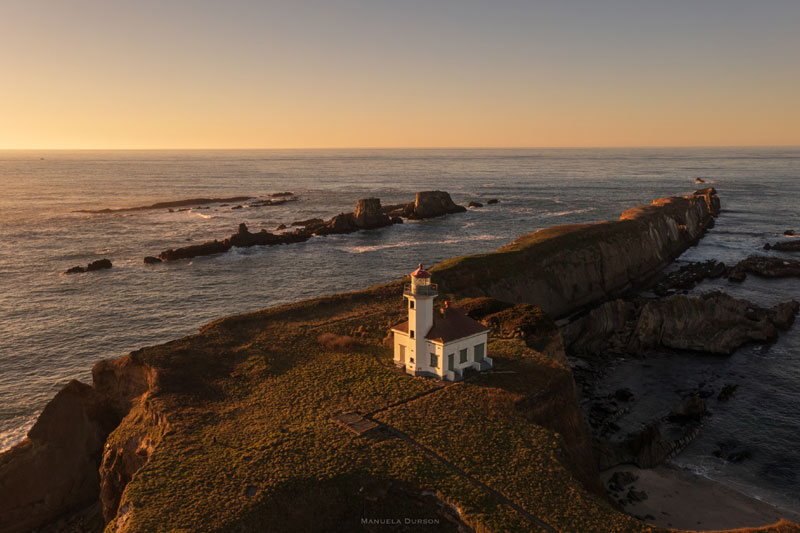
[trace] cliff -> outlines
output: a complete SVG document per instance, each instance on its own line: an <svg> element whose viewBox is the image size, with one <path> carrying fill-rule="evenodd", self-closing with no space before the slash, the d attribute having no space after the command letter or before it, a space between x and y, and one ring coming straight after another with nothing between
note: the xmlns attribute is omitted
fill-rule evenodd
<svg viewBox="0 0 800 533"><path fill-rule="evenodd" d="M493 253L451 259L436 266L433 270L445 290L479 296L487 296L514 303L526 302L538 305L553 317L559 317L610 298L638 284L665 266L698 240L712 224L720 206L716 191L711 188L699 190L687 197L674 197L655 200L651 205L633 208L623 212L618 221L550 227L521 237Z"/></svg>
<svg viewBox="0 0 800 533"><path fill-rule="evenodd" d="M115 361L100 361L93 369L93 386L72 380L47 405L30 431L26 440L0 455L0 531L7 532L27 531L50 521L64 514L92 504L98 500L100 481L98 470L107 437L145 392L153 388L154 376L150 369L129 355Z"/></svg>

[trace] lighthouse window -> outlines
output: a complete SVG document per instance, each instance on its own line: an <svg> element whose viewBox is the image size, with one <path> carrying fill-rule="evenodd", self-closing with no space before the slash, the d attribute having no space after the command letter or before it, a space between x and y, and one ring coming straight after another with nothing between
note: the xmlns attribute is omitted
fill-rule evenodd
<svg viewBox="0 0 800 533"><path fill-rule="evenodd" d="M414 302L413 300L409 300L409 307L410 309L414 309Z"/></svg>
<svg viewBox="0 0 800 533"><path fill-rule="evenodd" d="M430 366L433 367L438 367L438 356L434 353L430 353Z"/></svg>
<svg viewBox="0 0 800 533"><path fill-rule="evenodd" d="M459 363L463 363L467 362L467 354L468 350L469 349L465 348L460 350L459 355Z"/></svg>

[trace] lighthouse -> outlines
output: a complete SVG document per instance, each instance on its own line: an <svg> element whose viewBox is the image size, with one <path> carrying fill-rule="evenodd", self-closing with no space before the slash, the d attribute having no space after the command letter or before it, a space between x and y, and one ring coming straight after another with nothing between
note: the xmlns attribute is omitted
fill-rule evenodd
<svg viewBox="0 0 800 533"><path fill-rule="evenodd" d="M491 369L494 363L486 354L489 329L467 315L463 309L451 306L447 301L438 310L434 304L438 294L438 286L433 283L431 274L420 265L410 276L410 283L404 285L403 297L408 313L408 320L391 328L394 339L394 361L397 367L403 369L409 374L433 377L454 381L462 379L465 370L471 368L479 371Z"/></svg>

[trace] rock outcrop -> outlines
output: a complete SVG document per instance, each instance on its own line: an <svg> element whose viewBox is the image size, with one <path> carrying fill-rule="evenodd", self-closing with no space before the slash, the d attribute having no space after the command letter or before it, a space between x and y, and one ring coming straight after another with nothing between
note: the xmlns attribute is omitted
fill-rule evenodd
<svg viewBox="0 0 800 533"><path fill-rule="evenodd" d="M662 463L669 458L673 457L695 439L700 430L695 427L688 428L680 438L673 440L666 440L662 437L658 423L648 426L640 432L630 435L623 442L612 442L601 439L595 439L593 446L594 452L597 458L599 470L603 471L622 464L634 464L640 468L652 468Z"/></svg>
<svg viewBox="0 0 800 533"><path fill-rule="evenodd" d="M791 259L785 259L778 257L773 257L752 255L736 264L731 270L728 276L732 281L743 281L748 273L761 277L770 278L800 277L800 261Z"/></svg>
<svg viewBox="0 0 800 533"><path fill-rule="evenodd" d="M487 296L514 303L531 303L542 308L553 317L560 317L593 305L640 284L667 265L676 257L699 239L713 223L715 214L719 212L720 204L715 189L700 189L689 197L656 199L651 205L626 210L617 221L559 226L538 231L524 236L493 253L451 259L434 267L433 272L441 280L439 289L451 292L463 292L471 296Z"/></svg>
<svg viewBox="0 0 800 533"><path fill-rule="evenodd" d="M779 329L788 329L800 307L797 301L786 302L769 309L764 309L744 300L735 299L721 292L713 292L698 297L674 296L661 300L640 300L634 301L614 300L601 305L561 329L569 352L580 355L622 354L640 356L653 349L662 348L689 350L717 354L730 354L742 345L751 342L770 342L775 340Z"/></svg>
<svg viewBox="0 0 800 533"><path fill-rule="evenodd" d="M28 531L47 523L56 517L96 502L99 495L100 479L98 471L107 437L129 410L133 402L153 384L153 374L149 369L129 356L112 361L101 361L93 368L93 386L74 381L69 382L47 405L24 441L0 456L0 530L7 533Z"/></svg>
<svg viewBox="0 0 800 533"><path fill-rule="evenodd" d="M381 208L381 201L377 198L366 198L358 201L354 215L354 221L356 226L361 229L372 229L387 226L392 224L390 217L383 212Z"/></svg>
<svg viewBox="0 0 800 533"><path fill-rule="evenodd" d="M167 250L160 253L158 259L169 261L223 253L235 247L265 246L303 242L314 236L352 233L356 231L374 229L402 222L400 218L391 213L398 210L410 218L424 218L450 213L464 211L464 208L453 203L448 193L441 191L417 193L417 202L389 209L382 207L379 198L369 198L358 200L355 212L338 214L326 222L317 218L293 222L291 226L298 226L294 231L274 234L264 230L252 234L244 223L240 224L238 232L221 241L216 240L180 248ZM267 200L273 204L287 200Z"/></svg>
<svg viewBox="0 0 800 533"><path fill-rule="evenodd" d="M420 219L431 218L453 213L457 213L466 211L465 207L455 204L447 191L426 191L418 192L412 207L406 211L406 216L411 219Z"/></svg>
<svg viewBox="0 0 800 533"><path fill-rule="evenodd" d="M764 245L764 250L771 250L793 252L800 251L800 240L796 239L789 241L780 241L773 244L768 243Z"/></svg>
<svg viewBox="0 0 800 533"><path fill-rule="evenodd" d="M85 267L77 266L71 268L64 272L67 274L82 273L89 272L112 268L112 262L107 259L100 259L102 260L97 260L90 263Z"/></svg>

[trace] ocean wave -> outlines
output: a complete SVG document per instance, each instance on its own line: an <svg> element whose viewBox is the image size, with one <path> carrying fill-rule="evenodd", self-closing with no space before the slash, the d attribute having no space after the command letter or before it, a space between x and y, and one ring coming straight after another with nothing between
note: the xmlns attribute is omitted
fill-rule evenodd
<svg viewBox="0 0 800 533"><path fill-rule="evenodd" d="M480 241L505 239L505 237L498 235L483 234L472 236L432 241L413 242L414 246L432 246L446 244L455 244L462 243L466 241ZM410 243L404 242L398 243L388 243L372 245L354 246L345 246L338 249L351 253L359 254L369 252L395 248L408 247Z"/></svg>
<svg viewBox="0 0 800 533"><path fill-rule="evenodd" d="M211 215L207 215L203 213L197 212L193 210L188 211L192 214L194 214L201 217L202 218L207 219L216 218L215 216Z"/></svg>
<svg viewBox="0 0 800 533"><path fill-rule="evenodd" d="M554 216L552 217L564 216L574 214L580 214L590 212L595 210L595 208L586 208L582 209L554 212L546 212L542 213L542 216Z"/></svg>
<svg viewBox="0 0 800 533"><path fill-rule="evenodd" d="M0 432L0 452L7 450L20 442L25 438L28 432L34 424L38 416L38 413L31 415L24 415L15 417L8 420L4 420L4 425L8 424L11 428Z"/></svg>

